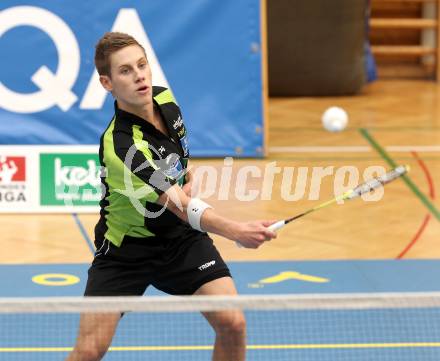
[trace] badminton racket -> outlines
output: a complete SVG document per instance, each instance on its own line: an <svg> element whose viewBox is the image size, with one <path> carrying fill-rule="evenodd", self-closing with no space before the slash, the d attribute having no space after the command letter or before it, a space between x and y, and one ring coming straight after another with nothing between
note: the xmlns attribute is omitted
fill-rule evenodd
<svg viewBox="0 0 440 361"><path fill-rule="evenodd" d="M268 229L272 231L277 231L289 223L311 213L329 206L340 201L350 200L371 192L376 189L382 187L387 184L400 177L409 171L409 166L403 165L395 168L380 176L371 179L365 182L360 184L355 187L332 199L307 210L304 212L287 219L281 220L269 226Z"/></svg>

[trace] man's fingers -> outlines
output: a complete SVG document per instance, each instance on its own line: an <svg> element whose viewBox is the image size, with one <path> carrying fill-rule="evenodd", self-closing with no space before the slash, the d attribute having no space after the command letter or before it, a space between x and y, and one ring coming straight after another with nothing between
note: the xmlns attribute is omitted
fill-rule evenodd
<svg viewBox="0 0 440 361"><path fill-rule="evenodd" d="M277 237L277 234L273 231L271 231L267 229L265 230L264 231L264 235L266 239L266 240L270 240Z"/></svg>
<svg viewBox="0 0 440 361"><path fill-rule="evenodd" d="M262 221L262 224L266 227L268 227L273 224L277 222L277 220L264 220L266 221Z"/></svg>

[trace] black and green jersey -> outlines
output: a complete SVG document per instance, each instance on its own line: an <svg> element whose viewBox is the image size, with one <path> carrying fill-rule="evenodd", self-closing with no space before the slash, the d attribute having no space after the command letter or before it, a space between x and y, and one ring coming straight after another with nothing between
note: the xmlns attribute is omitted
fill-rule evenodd
<svg viewBox="0 0 440 361"><path fill-rule="evenodd" d="M102 136L100 142L99 156L103 171L101 177L103 189L103 197L100 203L100 219L95 228L95 236L97 240L105 238L117 246L121 245L125 236L140 238L151 237L175 238L192 229L187 223L181 220L171 212L155 203L159 196L170 187L177 183L183 186L185 172L189 155L186 131L180 110L170 90L162 87L153 87L153 95L154 105L158 109L167 128L169 136L165 135L144 119L118 108L115 101L115 114L108 127Z"/></svg>

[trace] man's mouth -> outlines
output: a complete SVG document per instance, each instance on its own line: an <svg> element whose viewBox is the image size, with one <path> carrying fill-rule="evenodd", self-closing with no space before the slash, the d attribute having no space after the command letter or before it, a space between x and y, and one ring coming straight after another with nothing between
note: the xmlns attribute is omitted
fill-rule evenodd
<svg viewBox="0 0 440 361"><path fill-rule="evenodd" d="M145 85L145 86L140 87L136 90L139 92L146 92L148 90L148 86Z"/></svg>

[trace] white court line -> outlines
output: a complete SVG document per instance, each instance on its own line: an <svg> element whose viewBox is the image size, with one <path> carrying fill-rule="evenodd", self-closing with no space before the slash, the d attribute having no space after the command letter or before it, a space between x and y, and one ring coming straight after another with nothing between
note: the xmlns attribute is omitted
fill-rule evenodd
<svg viewBox="0 0 440 361"><path fill-rule="evenodd" d="M387 151L394 152L409 152L413 151L420 152L440 152L440 146L432 145L430 146L391 146L385 147Z"/></svg>
<svg viewBox="0 0 440 361"><path fill-rule="evenodd" d="M368 152L372 149L368 146L287 146L285 147L269 147L269 153L282 153L286 152L297 153L308 153L319 152L323 153L330 152Z"/></svg>
<svg viewBox="0 0 440 361"><path fill-rule="evenodd" d="M372 148L368 146L282 146L278 147L268 147L269 153L330 153L334 152L345 153L363 153L372 151ZM421 152L440 152L440 146L433 145L429 146L415 146L389 146L385 147L386 150L392 152L408 152L412 151Z"/></svg>

